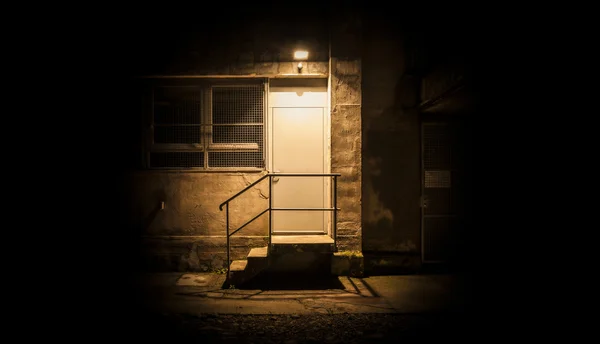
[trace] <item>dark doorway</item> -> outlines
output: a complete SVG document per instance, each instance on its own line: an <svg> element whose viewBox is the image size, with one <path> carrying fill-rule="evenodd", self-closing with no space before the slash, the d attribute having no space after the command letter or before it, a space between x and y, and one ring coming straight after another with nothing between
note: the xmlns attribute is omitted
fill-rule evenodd
<svg viewBox="0 0 600 344"><path fill-rule="evenodd" d="M470 199L469 198L469 143L469 127L465 118L455 117L443 119L424 118L422 122L422 179L422 259L424 264L440 264L448 266L461 266L469 249L466 244L468 237L467 228Z"/></svg>

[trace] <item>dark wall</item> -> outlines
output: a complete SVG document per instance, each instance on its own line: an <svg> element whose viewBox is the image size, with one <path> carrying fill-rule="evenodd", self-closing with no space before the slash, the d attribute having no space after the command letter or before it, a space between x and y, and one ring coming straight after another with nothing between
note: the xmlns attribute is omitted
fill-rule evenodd
<svg viewBox="0 0 600 344"><path fill-rule="evenodd" d="M477 56L478 43L475 38L477 29L468 25L461 26L451 20L437 21L432 17L409 17L406 11L391 12L380 9L370 11L364 16L363 85L363 249L366 254L390 254L405 257L394 261L377 258L365 264L374 265L393 264L416 269L421 263L421 210L420 206L421 188L421 122L430 119L445 121L457 121L463 124L461 155L469 156L470 121L474 113L477 96L475 91L476 73L474 61ZM468 191L461 191L461 202L467 204L470 200ZM456 250L467 249L464 239L461 247Z"/></svg>
<svg viewBox="0 0 600 344"><path fill-rule="evenodd" d="M140 75L244 74L252 69L252 65L267 62L291 62L293 49L303 47L310 51L310 60L324 62L328 60L328 25L326 20L327 8L324 6L308 13L308 9L300 8L300 13L284 7L278 8L246 9L205 9L203 17L193 21L178 23L172 26L164 25L159 21L142 20L138 26L127 33L128 49L129 73Z"/></svg>
<svg viewBox="0 0 600 344"><path fill-rule="evenodd" d="M364 234L363 250L367 252L399 252L417 255L420 249L420 216L419 199L420 195L419 124L415 107L418 95L418 85L415 77L406 73L406 56L404 46L406 28L385 14L372 14L365 18L363 65L363 133L364 137L363 152L363 225Z"/></svg>

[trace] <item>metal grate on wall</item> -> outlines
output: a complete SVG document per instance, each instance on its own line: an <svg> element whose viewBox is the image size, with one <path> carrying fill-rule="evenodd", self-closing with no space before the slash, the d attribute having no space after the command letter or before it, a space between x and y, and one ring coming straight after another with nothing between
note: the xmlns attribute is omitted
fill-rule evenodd
<svg viewBox="0 0 600 344"><path fill-rule="evenodd" d="M208 164L212 167L252 167L263 168L264 166L262 152L228 152L222 151L220 152L209 152L208 159L209 159Z"/></svg>
<svg viewBox="0 0 600 344"><path fill-rule="evenodd" d="M425 170L424 173L424 188L451 188L451 171L447 170L435 171L429 171Z"/></svg>
<svg viewBox="0 0 600 344"><path fill-rule="evenodd" d="M208 157L208 167L249 167L264 168L264 87L260 85L245 85L243 86L220 86L212 88L211 136Z"/></svg>
<svg viewBox="0 0 600 344"><path fill-rule="evenodd" d="M451 218L445 217L436 217L432 218L425 218L424 226L428 229L424 233L424 260L432 262L437 261L446 261L448 258L453 247L452 242L452 237L451 232L452 228L451 223Z"/></svg>
<svg viewBox="0 0 600 344"><path fill-rule="evenodd" d="M461 148L456 143L457 138L456 127L455 123L423 123L422 140L423 158L423 196L426 201L422 214L422 236L423 262L447 262L459 256L461 252L458 244L461 239L459 234L461 230L461 210L463 206L460 191L456 189L457 183L461 179L460 175L459 154Z"/></svg>
<svg viewBox="0 0 600 344"><path fill-rule="evenodd" d="M450 170L452 161L451 146L451 139L449 133L448 126L444 124L423 124L423 140L424 144L423 151L423 166L425 170Z"/></svg>
<svg viewBox="0 0 600 344"><path fill-rule="evenodd" d="M181 86L177 87L155 87L153 97L153 123L154 143L161 144L197 144L201 143L202 108L202 93L200 87Z"/></svg>

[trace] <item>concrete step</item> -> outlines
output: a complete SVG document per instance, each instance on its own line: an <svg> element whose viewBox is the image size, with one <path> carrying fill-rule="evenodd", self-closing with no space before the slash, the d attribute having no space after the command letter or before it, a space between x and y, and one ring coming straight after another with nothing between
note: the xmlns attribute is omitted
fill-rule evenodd
<svg viewBox="0 0 600 344"><path fill-rule="evenodd" d="M268 247L266 246L264 247L256 248L252 248L249 253L247 257L250 259L251 258L267 258L268 254Z"/></svg>
<svg viewBox="0 0 600 344"><path fill-rule="evenodd" d="M309 235L283 235L273 234L271 239L272 253L277 254L283 254L305 252L330 253L334 252L334 241L330 236L321 234Z"/></svg>
<svg viewBox="0 0 600 344"><path fill-rule="evenodd" d="M235 260L231 263L230 270L231 272L236 271L234 272L244 271L247 265L248 261L246 260Z"/></svg>
<svg viewBox="0 0 600 344"><path fill-rule="evenodd" d="M268 251L268 247L267 246L263 247L257 248L252 248L247 256L248 264L245 270L250 274L256 274L267 267L269 263Z"/></svg>
<svg viewBox="0 0 600 344"><path fill-rule="evenodd" d="M245 275L245 271L248 261L246 260L235 260L231 263L230 267L229 276L229 284L232 285L240 284L244 281Z"/></svg>
<svg viewBox="0 0 600 344"><path fill-rule="evenodd" d="M268 247L252 248L248 254L246 260L235 260L230 264L229 285L241 285L254 277L263 270L268 267L269 263L268 254Z"/></svg>
<svg viewBox="0 0 600 344"><path fill-rule="evenodd" d="M285 244L333 244L334 240L328 235L319 234L311 235L288 235L284 234L280 235L274 233L271 240L272 244L282 245Z"/></svg>

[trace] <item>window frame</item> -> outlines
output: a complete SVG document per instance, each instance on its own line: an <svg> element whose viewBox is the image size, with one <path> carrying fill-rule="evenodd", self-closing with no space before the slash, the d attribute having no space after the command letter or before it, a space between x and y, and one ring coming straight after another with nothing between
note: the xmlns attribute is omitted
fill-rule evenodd
<svg viewBox="0 0 600 344"><path fill-rule="evenodd" d="M143 167L147 170L194 172L259 172L267 170L267 162L268 150L267 138L268 80L264 78L235 78L231 79L169 79L153 80L146 85L144 101L144 120ZM262 124L262 136L263 142L262 153L262 167L209 167L209 152L253 152L260 151L259 144L212 143L213 116L212 91L214 87L240 87L258 85L262 86L263 95ZM154 143L155 126L154 119L154 90L158 87L197 87L201 95L200 144L160 143ZM202 153L203 167L152 167L150 159L152 152L195 152Z"/></svg>

